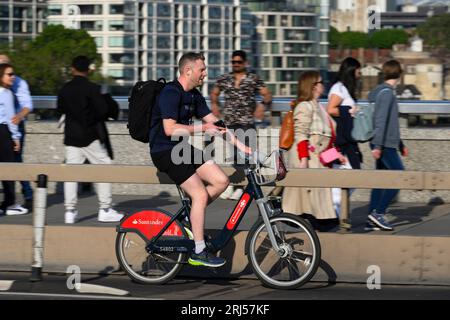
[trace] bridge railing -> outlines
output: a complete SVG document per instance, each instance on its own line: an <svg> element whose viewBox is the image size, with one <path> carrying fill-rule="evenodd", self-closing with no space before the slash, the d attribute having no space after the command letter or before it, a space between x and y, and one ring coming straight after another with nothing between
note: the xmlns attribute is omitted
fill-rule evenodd
<svg viewBox="0 0 450 320"><path fill-rule="evenodd" d="M411 116L426 116L434 118L441 117L450 118L450 101L423 101L399 101L399 110L402 121L402 126L408 126L408 118ZM283 113L290 110L290 103L292 99L286 98L274 98L270 111L268 110L272 119L272 124L276 125L279 124ZM52 110L56 109L56 96L33 96L33 104L35 109L40 110ZM121 111L125 114L128 109L128 97L124 96L115 96L113 97L118 103ZM362 100L358 101L358 105L367 105L369 101ZM327 100L320 100L326 105ZM210 102L209 99L207 99L208 106Z"/></svg>

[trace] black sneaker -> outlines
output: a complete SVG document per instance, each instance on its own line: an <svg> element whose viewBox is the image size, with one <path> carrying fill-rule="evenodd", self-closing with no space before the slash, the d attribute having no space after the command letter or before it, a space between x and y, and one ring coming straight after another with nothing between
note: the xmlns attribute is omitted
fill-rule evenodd
<svg viewBox="0 0 450 320"><path fill-rule="evenodd" d="M384 231L390 231L394 230L393 226L388 222L384 219L384 215L382 214L380 214L375 211L373 211L373 212L369 214L368 219L372 222L377 226L379 227Z"/></svg>
<svg viewBox="0 0 450 320"><path fill-rule="evenodd" d="M195 252L191 254L190 259L189 257L188 262L190 265L197 266L202 266L213 267L215 268L223 266L226 262L226 260L222 258L218 257L215 256L209 253L204 249L201 253L197 254Z"/></svg>
<svg viewBox="0 0 450 320"><path fill-rule="evenodd" d="M368 219L365 226L364 230L367 231L379 231L382 229L376 225L369 219Z"/></svg>

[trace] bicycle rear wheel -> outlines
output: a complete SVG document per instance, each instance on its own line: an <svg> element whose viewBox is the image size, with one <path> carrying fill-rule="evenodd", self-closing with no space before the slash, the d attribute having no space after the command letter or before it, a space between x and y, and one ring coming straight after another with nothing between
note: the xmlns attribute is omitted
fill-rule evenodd
<svg viewBox="0 0 450 320"><path fill-rule="evenodd" d="M255 225L249 232L246 251L247 252L249 261L257 277L266 285L278 289L292 289L297 288L305 284L313 277L317 270L321 259L321 249L319 240L315 232L308 223L301 218L291 214L284 213L270 218L270 224L274 232L277 243L282 252L277 252L272 246L266 227L263 221Z"/></svg>
<svg viewBox="0 0 450 320"><path fill-rule="evenodd" d="M186 260L185 254L181 253L148 253L146 249L147 243L137 233L131 232L118 232L116 239L116 254L120 265L127 274L131 278L137 282L144 284L163 284L168 282L176 276L183 266L183 264Z"/></svg>

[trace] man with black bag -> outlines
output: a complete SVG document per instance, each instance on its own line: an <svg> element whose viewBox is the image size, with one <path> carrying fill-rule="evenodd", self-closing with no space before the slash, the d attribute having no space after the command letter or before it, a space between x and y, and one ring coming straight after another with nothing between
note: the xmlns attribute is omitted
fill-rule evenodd
<svg viewBox="0 0 450 320"><path fill-rule="evenodd" d="M102 131L98 129L104 127L104 122L108 117L108 106L106 100L101 96L99 86L88 80L90 61L86 56L78 56L73 59L72 66L73 79L64 85L58 95L57 107L59 112L65 115L64 139L66 164L83 164L86 159L92 164L111 164L111 159L104 144L101 140L107 136L107 131ZM112 208L111 183L97 183L97 190L99 202L98 222L118 222L123 216ZM65 223L71 224L76 222L79 212L76 210L78 182L64 182Z"/></svg>

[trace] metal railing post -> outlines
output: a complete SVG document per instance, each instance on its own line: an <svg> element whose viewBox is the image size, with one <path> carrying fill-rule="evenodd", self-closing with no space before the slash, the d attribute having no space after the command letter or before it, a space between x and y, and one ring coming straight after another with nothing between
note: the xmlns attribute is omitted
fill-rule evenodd
<svg viewBox="0 0 450 320"><path fill-rule="evenodd" d="M38 175L38 185L35 194L33 213L33 264L32 264L30 281L35 282L42 281L42 270L44 254L44 246L45 226L46 218L47 196L47 186L48 176L43 174Z"/></svg>
<svg viewBox="0 0 450 320"><path fill-rule="evenodd" d="M350 231L351 229L350 211L349 200L349 189L347 189L343 188L342 190L341 188L341 201L340 222L340 227L341 231Z"/></svg>

